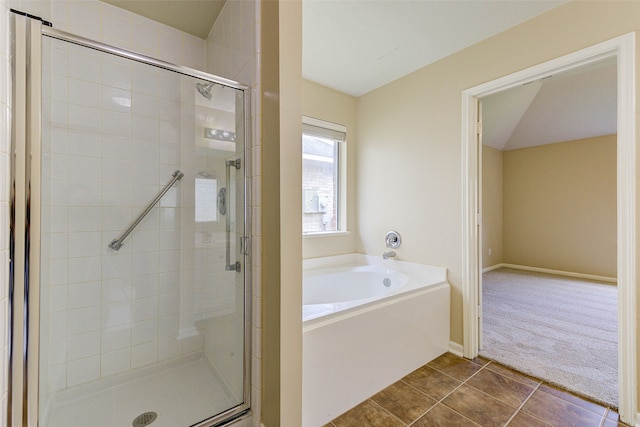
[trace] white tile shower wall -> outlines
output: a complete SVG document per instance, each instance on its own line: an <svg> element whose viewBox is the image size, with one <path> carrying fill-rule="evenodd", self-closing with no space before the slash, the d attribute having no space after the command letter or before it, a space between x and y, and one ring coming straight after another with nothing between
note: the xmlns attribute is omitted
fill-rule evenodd
<svg viewBox="0 0 640 427"><path fill-rule="evenodd" d="M69 89L65 80L59 77L52 86L50 109L54 123L68 123L70 130L51 132L52 158L49 172L52 178L69 182L66 186L55 186L52 206L48 207L53 217L51 234L45 237L54 249L52 259L43 265L50 268L42 275L51 276L52 284L51 292L42 292L52 309L50 326L52 343L42 343L43 351L50 353L52 366L43 376L48 377L54 390L157 360L175 356L182 352L167 344L178 320L170 315L159 324L160 343L156 351L141 343L150 336L148 312L132 319L132 309L142 311L151 301L142 299L134 304L130 300L138 290L128 278L112 277L116 266L137 273L149 273L162 257L147 254L130 256L130 260L107 262L97 253L88 249L92 240L103 237L96 229L100 220L108 230L125 215L127 198L137 200L146 195L144 186L128 187L122 177L123 158L142 159L149 145L140 140L153 135L143 134L147 127L133 127L131 137L138 138L133 144L121 130L130 124L128 117L121 113L126 107L117 103L109 105L92 105L90 100L101 99L89 95L99 89L99 76L103 75L103 100L118 99L118 92L130 89L131 81L123 76L121 63L104 64L102 71L95 68L96 63L89 63L87 76ZM16 1L11 2L12 6L52 21L55 28L170 62L203 69L205 64L205 42L201 39L95 0L53 1ZM159 310L172 311L168 299L175 273L164 270L158 276ZM141 88L133 97L134 114L144 117L145 102L151 101L144 87L158 82L133 73ZM111 313L122 313L124 321L114 320L114 316L95 314L97 281L95 270L104 273L101 297L110 304ZM117 196L121 204L110 208L100 208L95 200L85 200L82 195L100 190L106 196ZM113 326L99 337L104 350L113 350L101 356L101 365L94 346L98 338L94 327L98 321ZM73 59L57 55L53 61L71 71L71 78L78 69ZM157 157L167 161L181 152L165 143ZM156 176L147 166L136 169L141 183L151 187L148 178ZM172 218L176 219L176 208L163 208L160 213L165 229ZM108 133L97 139L86 131L95 130L100 122ZM160 120L157 134L171 135L172 127ZM74 180L88 171L97 179L80 184ZM142 238L132 243L147 249L154 244ZM104 165L108 182L100 188L99 178ZM132 337L127 337L123 325L133 321ZM121 349L125 342L135 346L129 355ZM73 374L66 368L74 363L81 369ZM65 200L79 205L69 208L61 206ZM158 111L164 106L166 116L168 104L161 101ZM76 321L83 321L82 327L70 326ZM78 333L67 340L61 339L69 333ZM68 237L61 232L66 230L73 232ZM197 344L190 344L190 349L199 348ZM72 272L74 265L81 268ZM82 281L65 285L69 281Z"/></svg>
<svg viewBox="0 0 640 427"><path fill-rule="evenodd" d="M176 64L182 65L201 70L205 69L205 44L204 40L168 26L129 12L106 3L96 0L8 0L11 7L39 16L53 23L54 28L69 32L87 38Z"/></svg>
<svg viewBox="0 0 640 427"><path fill-rule="evenodd" d="M250 86L251 90L251 105L248 120L252 143L246 149L250 151L252 160L251 171L251 203L252 227L251 231L252 241L252 269L251 273L252 287L252 375L251 386L252 406L254 415L250 425L260 427L260 398L261 388L260 377L261 355L261 306L262 302L261 279L261 255L260 251L261 239L260 211L261 203L260 156L261 136L260 121L261 117L260 86L260 74L258 65L260 60L260 0L251 1L228 1L219 16L207 39L207 72L228 77ZM213 342L210 338L207 343Z"/></svg>
<svg viewBox="0 0 640 427"><path fill-rule="evenodd" d="M253 2L255 6L253 22L247 24L253 28L254 52L253 74L254 78L251 88L251 125L253 145L252 149L253 169L251 185L252 193L252 250L254 267L252 276L253 280L252 285L253 292L252 299L252 402L256 415L261 413L261 398L262 386L261 382L262 350L262 253L261 201L262 197L261 156L262 135L261 126L262 117L261 102L261 41L261 1L257 0ZM253 427L262 427L261 419L258 415L253 418Z"/></svg>
<svg viewBox="0 0 640 427"><path fill-rule="evenodd" d="M9 188L10 177L9 172L10 119L11 115L10 96L9 39L9 13L7 4L5 0L0 0L0 184L0 223L2 227L0 231L0 427L4 427L6 423L7 397L7 365L8 337L7 333L8 323L7 319L8 309L8 236Z"/></svg>
<svg viewBox="0 0 640 427"><path fill-rule="evenodd" d="M255 25L257 1L227 1L210 32L206 41L207 61L206 68L208 72L229 78L248 85L253 85L256 81L255 71L256 55L255 41L256 29Z"/></svg>
<svg viewBox="0 0 640 427"><path fill-rule="evenodd" d="M251 124L253 145L252 150L252 180L251 184L252 194L252 252L253 256L252 287L253 291L252 302L252 404L256 415L253 420L253 427L261 427L261 394L262 386L261 382L262 350L262 278L261 239L261 166L261 99L260 95L262 91L260 67L261 57L261 0L256 0L252 3L255 5L253 21L246 24L253 28L254 51L253 78L251 89Z"/></svg>
<svg viewBox="0 0 640 427"><path fill-rule="evenodd" d="M50 286L42 286L43 305L50 307L43 314L49 338L42 348L43 371L49 379L48 390L56 391L202 350L202 338L196 331L193 303L200 301L192 292L196 286L185 280L199 272L198 267L188 273L184 270L195 264L190 254L181 255L179 249L193 247L184 230L193 229L193 207L184 202L192 197L194 172L206 161L206 153L194 154L194 148L179 141L195 141L193 111L195 91L192 81L169 72L58 41L47 41L53 44L51 60L45 60L45 67L51 67L51 79L44 82L46 94L50 94L43 116L46 124L43 141L45 154L43 211L50 213L50 221L44 224L43 276L50 279ZM168 192L117 252L106 246L119 235L164 185L179 166L186 178Z"/></svg>
<svg viewBox="0 0 640 427"><path fill-rule="evenodd" d="M135 51L154 58L202 70L205 65L205 44L204 40L168 26L159 23L97 0L75 0L71 1L52 1L52 20L56 28L125 49Z"/></svg>

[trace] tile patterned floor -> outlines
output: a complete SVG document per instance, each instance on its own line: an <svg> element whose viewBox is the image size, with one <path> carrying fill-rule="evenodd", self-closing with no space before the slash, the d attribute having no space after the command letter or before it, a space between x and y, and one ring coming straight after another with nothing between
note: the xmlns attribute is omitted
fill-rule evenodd
<svg viewBox="0 0 640 427"><path fill-rule="evenodd" d="M482 358L477 358L472 361L447 353L408 375L332 421L323 427L401 427L405 426L420 427L491 427L498 426L521 427L622 427L627 425L620 422L616 411L555 388L545 383Z"/></svg>

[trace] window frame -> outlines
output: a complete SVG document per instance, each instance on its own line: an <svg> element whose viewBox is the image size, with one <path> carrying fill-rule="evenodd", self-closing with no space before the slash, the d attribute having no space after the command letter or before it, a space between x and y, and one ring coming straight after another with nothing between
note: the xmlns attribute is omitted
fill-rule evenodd
<svg viewBox="0 0 640 427"><path fill-rule="evenodd" d="M337 154L337 179L336 190L338 194L336 195L337 207L336 212L337 218L336 230L328 231L315 231L305 232L303 225L302 234L304 238L311 237L322 237L348 234L347 227L347 147L346 148L348 138L346 126L307 116L302 116L302 122L301 143L302 145L302 138L305 133L332 139L338 143ZM314 127L317 132L305 132L305 128L309 129ZM304 188L304 181L301 183ZM322 130L326 131L324 134Z"/></svg>

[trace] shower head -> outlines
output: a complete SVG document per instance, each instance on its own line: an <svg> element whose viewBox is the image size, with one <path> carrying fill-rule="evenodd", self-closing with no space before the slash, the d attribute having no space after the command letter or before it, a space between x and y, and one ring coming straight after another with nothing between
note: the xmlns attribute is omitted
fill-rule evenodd
<svg viewBox="0 0 640 427"><path fill-rule="evenodd" d="M201 83L196 83L196 87L199 93L203 96L208 99L212 98L211 90L214 84L213 82L210 82L205 84Z"/></svg>

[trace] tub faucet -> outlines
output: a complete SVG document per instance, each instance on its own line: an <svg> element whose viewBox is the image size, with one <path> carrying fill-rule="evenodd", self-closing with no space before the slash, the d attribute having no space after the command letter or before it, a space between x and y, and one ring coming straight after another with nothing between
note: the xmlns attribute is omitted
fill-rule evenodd
<svg viewBox="0 0 640 427"><path fill-rule="evenodd" d="M383 252L382 258L386 260L387 259L392 258L396 256L396 252L394 251L385 251L387 252Z"/></svg>

